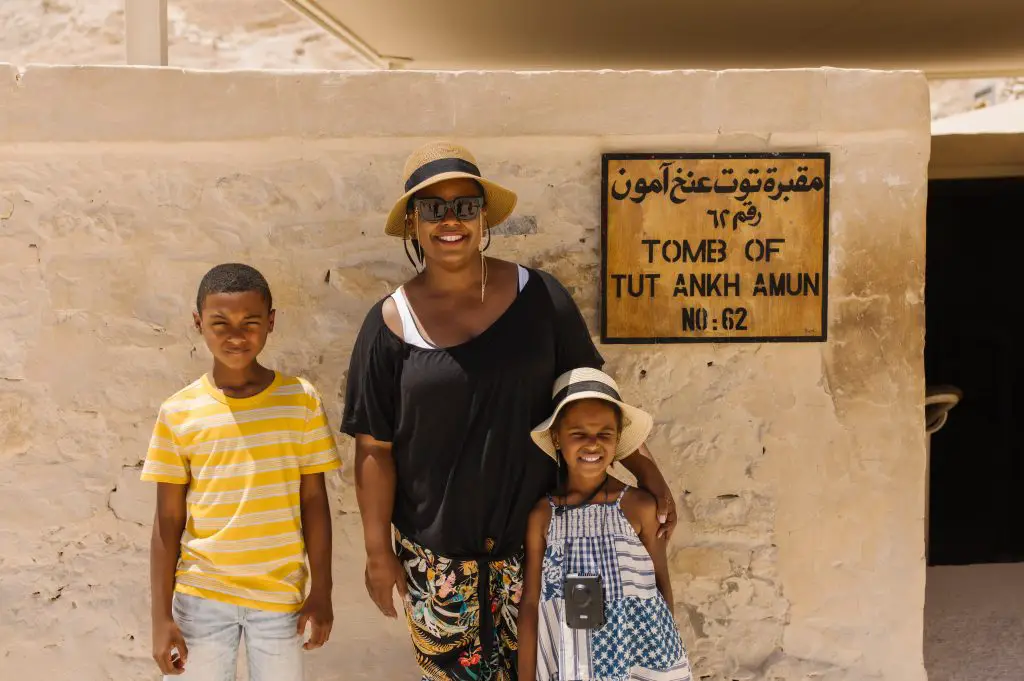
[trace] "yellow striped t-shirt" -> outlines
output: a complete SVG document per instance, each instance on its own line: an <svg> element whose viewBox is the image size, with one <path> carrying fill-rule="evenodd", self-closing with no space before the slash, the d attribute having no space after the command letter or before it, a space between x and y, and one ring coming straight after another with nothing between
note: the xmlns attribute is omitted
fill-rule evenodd
<svg viewBox="0 0 1024 681"><path fill-rule="evenodd" d="M263 610L296 611L304 601L307 576L299 497L301 476L339 468L340 460L316 389L304 379L277 375L267 390L249 398L229 398L205 376L173 395L161 406L142 473L142 480L187 485L187 524L181 540L181 551L176 573L177 592Z"/></svg>

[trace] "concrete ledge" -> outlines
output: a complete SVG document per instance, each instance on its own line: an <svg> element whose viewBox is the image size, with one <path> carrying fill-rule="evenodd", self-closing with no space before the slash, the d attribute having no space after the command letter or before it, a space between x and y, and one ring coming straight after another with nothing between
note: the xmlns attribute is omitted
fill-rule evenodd
<svg viewBox="0 0 1024 681"><path fill-rule="evenodd" d="M0 142L185 141L379 136L608 135L840 132L919 127L929 121L927 84L923 75L911 72L878 72L829 69L777 71L555 72L211 72L149 67L0 66L3 96L0 106ZM864 103L851 108L851 100Z"/></svg>
<svg viewBox="0 0 1024 681"><path fill-rule="evenodd" d="M929 179L955 179L1024 176L1024 134L947 134L931 136L931 158L929 168Z"/></svg>

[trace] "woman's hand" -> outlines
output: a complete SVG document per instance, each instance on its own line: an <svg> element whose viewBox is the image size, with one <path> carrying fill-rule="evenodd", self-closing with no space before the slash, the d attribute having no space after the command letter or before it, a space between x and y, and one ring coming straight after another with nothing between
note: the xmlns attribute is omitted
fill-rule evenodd
<svg viewBox="0 0 1024 681"><path fill-rule="evenodd" d="M659 473L655 480L649 480L642 486L655 497L657 504L657 515L660 526L657 536L666 540L670 539L677 523L677 517L673 495L667 483Z"/></svg>
<svg viewBox="0 0 1024 681"><path fill-rule="evenodd" d="M396 555L389 550L367 554L365 577L366 589L371 598L383 614L390 618L397 618L397 612L394 605L393 596L393 590L397 589L400 596L403 600L407 595L407 586L404 571Z"/></svg>

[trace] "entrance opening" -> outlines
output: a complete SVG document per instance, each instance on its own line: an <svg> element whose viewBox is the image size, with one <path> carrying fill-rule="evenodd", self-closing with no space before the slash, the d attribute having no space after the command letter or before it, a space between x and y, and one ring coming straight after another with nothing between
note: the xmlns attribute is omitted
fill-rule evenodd
<svg viewBox="0 0 1024 681"><path fill-rule="evenodd" d="M925 360L928 391L926 414L930 434L930 455L926 599L924 629L924 660L930 681L965 681L969 679L1012 681L1024 677L1024 561L1024 521L1022 451L1024 431L1022 364L1016 340L1021 314L1017 309L1017 283L1024 275L1024 263L1017 258L1024 221L1016 211L1024 195L1024 178L1003 179L931 180L927 213L926 332Z"/></svg>
<svg viewBox="0 0 1024 681"><path fill-rule="evenodd" d="M1024 315L1018 295L1024 276L1024 261L1018 256L1024 242L1024 177L968 180L934 180L930 182L927 215L926 335L925 364L928 387L951 385L963 393L942 428L931 435L928 565L956 565L1024 561L1024 467L1022 461L1024 430L1024 364L1017 339Z"/></svg>

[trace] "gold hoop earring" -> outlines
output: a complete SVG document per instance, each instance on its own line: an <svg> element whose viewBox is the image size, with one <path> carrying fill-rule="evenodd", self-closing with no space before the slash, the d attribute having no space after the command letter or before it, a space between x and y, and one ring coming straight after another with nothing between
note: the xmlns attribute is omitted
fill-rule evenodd
<svg viewBox="0 0 1024 681"><path fill-rule="evenodd" d="M481 226L482 230L486 235L486 242L482 237L481 243L482 245L480 249L481 252L485 252L489 247L491 243L491 229L489 223L483 218L483 214L481 212Z"/></svg>
<svg viewBox="0 0 1024 681"><path fill-rule="evenodd" d="M486 247L480 249L481 267L482 271L481 282L481 303L483 303L485 298L485 290L488 272L486 258L484 254ZM485 221L483 215L482 211L480 215L481 227L483 229L485 225ZM488 236L488 246L489 244L489 236L490 232L488 226L487 230Z"/></svg>

